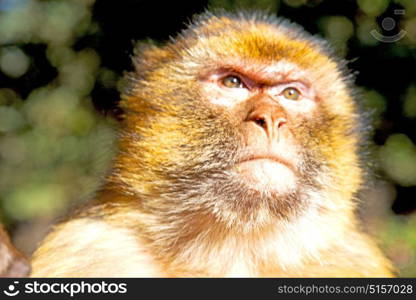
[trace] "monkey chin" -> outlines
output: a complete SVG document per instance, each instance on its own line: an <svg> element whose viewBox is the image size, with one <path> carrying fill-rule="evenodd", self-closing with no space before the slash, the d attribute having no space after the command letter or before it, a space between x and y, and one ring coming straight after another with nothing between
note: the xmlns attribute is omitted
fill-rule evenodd
<svg viewBox="0 0 416 300"><path fill-rule="evenodd" d="M242 178L244 182L248 184L253 189L263 191L267 191L278 194L286 194L296 190L297 182L295 170L289 165L283 162L278 161L266 158L259 159L256 159L244 161L238 164L235 170Z"/></svg>

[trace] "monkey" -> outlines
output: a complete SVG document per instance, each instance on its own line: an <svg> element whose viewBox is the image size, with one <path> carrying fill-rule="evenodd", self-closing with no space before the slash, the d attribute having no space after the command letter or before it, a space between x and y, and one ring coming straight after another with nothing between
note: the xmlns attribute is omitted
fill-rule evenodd
<svg viewBox="0 0 416 300"><path fill-rule="evenodd" d="M7 233L0 224L0 277L24 277L29 275L30 269L29 263L25 256L21 253L13 246Z"/></svg>
<svg viewBox="0 0 416 300"><path fill-rule="evenodd" d="M32 277L327 277L393 277L395 271L374 240L364 232L356 215L358 194L365 184L366 178L360 151L365 134L352 77L343 59L337 57L328 42L305 31L302 27L287 20L259 12L207 12L195 17L192 23L177 36L161 46L139 44L133 55L134 70L126 75L128 83L119 103L123 112L116 156L103 185L89 202L53 228L32 256Z"/></svg>

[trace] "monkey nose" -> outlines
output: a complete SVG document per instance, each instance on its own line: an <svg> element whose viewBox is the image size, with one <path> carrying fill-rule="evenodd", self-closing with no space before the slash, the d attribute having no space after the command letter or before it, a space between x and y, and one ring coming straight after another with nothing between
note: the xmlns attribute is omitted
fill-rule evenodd
<svg viewBox="0 0 416 300"><path fill-rule="evenodd" d="M279 131L282 126L287 123L286 118L280 113L275 112L271 109L263 110L259 109L252 112L248 117L248 121L254 122L254 124L262 129L270 140L275 140L279 139Z"/></svg>

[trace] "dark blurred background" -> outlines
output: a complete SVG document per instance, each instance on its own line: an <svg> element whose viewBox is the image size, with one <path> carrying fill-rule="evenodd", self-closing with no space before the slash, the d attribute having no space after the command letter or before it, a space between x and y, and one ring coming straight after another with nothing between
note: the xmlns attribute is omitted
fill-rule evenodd
<svg viewBox="0 0 416 300"><path fill-rule="evenodd" d="M376 175L361 196L361 215L364 221L364 229L376 238L386 254L393 260L403 276L416 277L416 19L416 0L223 0L199 1L77 0L0 0L0 216L19 248L29 255L56 217L63 214L75 203L86 200L100 184L114 153L118 111L117 106L123 73L131 69L130 57L135 41L147 39L163 42L190 23L193 15L209 8L248 8L263 9L301 24L311 33L323 36L332 42L338 53L349 61L349 67L356 75L356 82L361 91L360 102L364 109L371 112L373 125L370 163Z"/></svg>

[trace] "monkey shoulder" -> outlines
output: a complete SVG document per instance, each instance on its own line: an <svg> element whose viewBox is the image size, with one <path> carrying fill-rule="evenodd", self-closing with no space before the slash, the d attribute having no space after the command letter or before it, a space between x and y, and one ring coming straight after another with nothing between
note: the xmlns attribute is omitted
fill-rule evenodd
<svg viewBox="0 0 416 300"><path fill-rule="evenodd" d="M159 276L151 257L145 250L137 236L130 228L121 227L104 220L89 218L79 218L56 226L52 233L48 235L34 254L32 260L32 277L140 277Z"/></svg>
<svg viewBox="0 0 416 300"><path fill-rule="evenodd" d="M374 241L365 234L357 231L344 236L340 242L327 249L321 253L322 260L317 264L313 264L306 267L309 269L310 276L317 277L393 277L397 274L392 265L380 250Z"/></svg>

